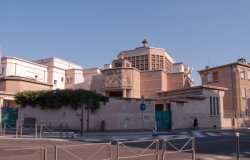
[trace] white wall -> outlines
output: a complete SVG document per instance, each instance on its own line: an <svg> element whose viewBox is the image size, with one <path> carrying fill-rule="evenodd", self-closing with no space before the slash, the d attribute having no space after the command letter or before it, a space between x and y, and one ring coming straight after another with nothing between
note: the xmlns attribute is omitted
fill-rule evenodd
<svg viewBox="0 0 250 160"><path fill-rule="evenodd" d="M223 104L223 102L224 92L222 91L203 90L203 93L206 98L204 99L188 99L186 103L183 103L183 107L180 103L173 102L171 103L172 117L172 129L178 129L191 128L193 127L193 123L195 116L198 120L199 129L200 128L213 128L214 124L218 128L224 128L229 127L228 124L228 119L224 119ZM220 112L219 116L211 116L210 113L210 96L215 97L219 97L219 107L220 105L219 112Z"/></svg>
<svg viewBox="0 0 250 160"><path fill-rule="evenodd" d="M1 76L1 77L10 76L18 76L35 79L40 82L48 83L47 82L47 67L27 61L13 57L4 57L3 56L1 64L2 63L1 67L4 68L4 72Z"/></svg>

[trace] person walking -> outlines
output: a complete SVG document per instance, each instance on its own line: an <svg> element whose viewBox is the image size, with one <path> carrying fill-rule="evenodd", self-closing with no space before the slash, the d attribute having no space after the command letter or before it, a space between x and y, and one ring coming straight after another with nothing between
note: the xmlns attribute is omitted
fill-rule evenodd
<svg viewBox="0 0 250 160"><path fill-rule="evenodd" d="M196 117L195 118L193 124L194 131L196 129L198 129L198 121Z"/></svg>

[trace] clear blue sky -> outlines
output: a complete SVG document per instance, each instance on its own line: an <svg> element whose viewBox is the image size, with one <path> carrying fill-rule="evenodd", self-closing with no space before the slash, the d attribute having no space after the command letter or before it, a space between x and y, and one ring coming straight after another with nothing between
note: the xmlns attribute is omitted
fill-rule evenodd
<svg viewBox="0 0 250 160"><path fill-rule="evenodd" d="M3 56L13 56L27 60L34 60L51 57L56 57L64 59L80 65L86 68L98 66L103 68L103 64L110 63L120 51L133 49L141 45L141 41L145 38L149 41L149 46L154 47L165 48L177 62L182 62L194 68L193 78L198 85L201 80L196 72L202 69L207 65L214 66L234 62L241 57L246 58L250 63L250 0L87 0L0 0L0 45L3 51Z"/></svg>

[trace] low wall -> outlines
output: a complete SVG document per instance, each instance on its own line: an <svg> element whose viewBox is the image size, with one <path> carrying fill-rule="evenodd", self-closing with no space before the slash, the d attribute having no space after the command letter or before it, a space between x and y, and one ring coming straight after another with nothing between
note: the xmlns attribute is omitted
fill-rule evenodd
<svg viewBox="0 0 250 160"><path fill-rule="evenodd" d="M122 99L110 98L108 103L106 105L102 105L96 112L92 113L90 111L89 118L89 129L93 131L101 130L102 126L102 121L105 121L105 130L137 130L144 129L151 130L154 122L155 116L155 101L145 101L146 109L143 113L143 118L142 116L142 112L139 107L141 101L138 99ZM50 125L58 125L62 122L67 122L70 129L75 129L80 130L81 126L81 109L74 110L69 107L63 107L59 109L55 110L49 109L42 109L39 107L32 108L34 107L27 106L27 107L19 109L18 118L19 121L23 121L24 118L35 117L37 123L40 123L41 121L49 126ZM87 111L84 107L83 124L84 130L86 130L87 124Z"/></svg>

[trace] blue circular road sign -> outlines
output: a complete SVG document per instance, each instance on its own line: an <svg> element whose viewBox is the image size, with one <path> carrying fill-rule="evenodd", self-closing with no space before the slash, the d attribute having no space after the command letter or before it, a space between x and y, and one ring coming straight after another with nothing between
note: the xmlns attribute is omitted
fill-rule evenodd
<svg viewBox="0 0 250 160"><path fill-rule="evenodd" d="M140 110L143 111L146 109L146 106L144 102L143 101L140 105Z"/></svg>

